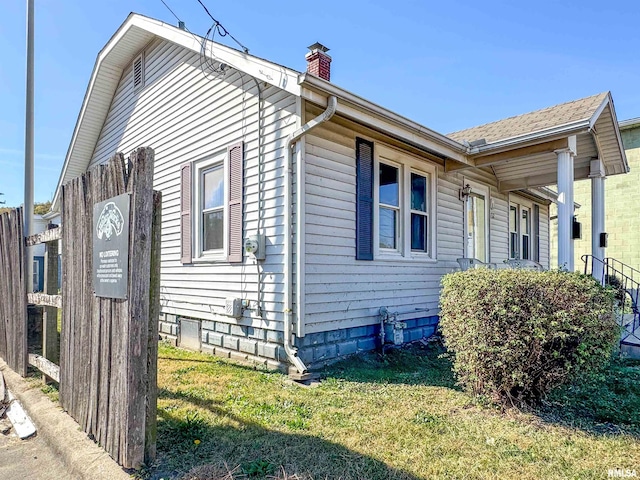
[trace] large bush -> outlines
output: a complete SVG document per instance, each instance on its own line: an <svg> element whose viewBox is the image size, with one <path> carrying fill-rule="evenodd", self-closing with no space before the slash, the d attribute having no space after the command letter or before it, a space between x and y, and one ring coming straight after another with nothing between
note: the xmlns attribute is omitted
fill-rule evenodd
<svg viewBox="0 0 640 480"><path fill-rule="evenodd" d="M440 324L446 345L453 358L453 367L460 384L469 392L508 404L534 403L555 387L576 378L578 374L597 370L608 363L619 336L619 329L613 317L613 293L588 276L557 271L540 272L521 270L498 270L476 269L448 274L442 279L443 288L440 300L441 313Z"/></svg>

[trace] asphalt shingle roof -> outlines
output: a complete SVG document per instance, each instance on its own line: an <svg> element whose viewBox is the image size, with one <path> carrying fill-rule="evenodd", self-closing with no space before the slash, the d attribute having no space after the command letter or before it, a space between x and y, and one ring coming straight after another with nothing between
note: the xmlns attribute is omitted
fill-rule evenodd
<svg viewBox="0 0 640 480"><path fill-rule="evenodd" d="M484 138L489 143L498 141L544 130L558 126L582 120L590 119L597 109L607 97L608 91L599 94L568 102L532 112L512 117L475 127L447 134L449 138L461 142L465 140L470 142Z"/></svg>

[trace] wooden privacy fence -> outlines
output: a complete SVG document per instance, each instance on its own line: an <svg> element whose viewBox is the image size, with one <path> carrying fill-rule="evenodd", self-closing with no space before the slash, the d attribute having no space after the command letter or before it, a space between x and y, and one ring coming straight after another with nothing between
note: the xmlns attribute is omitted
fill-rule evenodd
<svg viewBox="0 0 640 480"><path fill-rule="evenodd" d="M47 382L49 378L60 382L59 361L58 314L58 309L62 307L62 297L58 293L59 278L58 277L59 247L58 243L61 238L61 228L49 225L48 229L43 232L32 235L24 240L26 247L33 247L40 244L45 244L44 273L44 293L27 293L28 304L43 306L42 329L42 355L29 353L29 364L44 373L43 381Z"/></svg>
<svg viewBox="0 0 640 480"><path fill-rule="evenodd" d="M62 187L62 227L24 238L23 213L20 208L0 215L0 355L13 370L25 376L27 372L27 360L47 376L59 382L60 401L64 409L124 468L138 468L155 458L156 431L158 318L159 314L160 192L153 192L154 152L149 148L138 148L127 160L120 154ZM27 276L25 248L46 242L45 292L27 294ZM27 302L45 307L43 326L43 355L27 355ZM102 261L102 254L115 253L115 244L122 256L114 279L111 258ZM58 295L58 239L62 240L62 295ZM57 310L62 306L59 361L57 339ZM111 239L112 227L117 229L116 242L108 243L107 251L97 250ZM118 202L124 202L126 214L113 210ZM111 289L111 282L118 285L117 291Z"/></svg>
<svg viewBox="0 0 640 480"><path fill-rule="evenodd" d="M137 468L155 457L157 385L157 359L159 299L160 192L154 192L152 187L154 154L151 148L141 148L132 153L127 163L119 153L107 164L96 167L62 187L62 300L62 326L60 352L60 401L63 407L118 463L126 468ZM125 193L130 194L128 265L128 283L125 299L105 298L94 295L96 287L93 280L94 204Z"/></svg>
<svg viewBox="0 0 640 480"><path fill-rule="evenodd" d="M0 357L4 358L10 368L25 377L27 369L27 310L26 287L26 267L24 249L23 213L21 208L0 214Z"/></svg>

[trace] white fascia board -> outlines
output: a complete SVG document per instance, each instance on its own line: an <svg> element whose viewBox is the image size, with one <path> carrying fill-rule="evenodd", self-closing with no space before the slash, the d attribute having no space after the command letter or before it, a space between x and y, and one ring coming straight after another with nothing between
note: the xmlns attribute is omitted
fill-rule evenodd
<svg viewBox="0 0 640 480"><path fill-rule="evenodd" d="M591 117L590 122L590 128L593 128L603 111L605 107L611 103L611 98L609 93L599 106Z"/></svg>
<svg viewBox="0 0 640 480"><path fill-rule="evenodd" d="M303 98L322 107L326 107L328 96L334 95L339 99L337 113L384 132L392 136L409 142L443 156L465 164L471 164L466 156L466 148L461 144L447 137L347 91L317 77L305 73L300 75L299 82L302 88L301 94ZM321 93L316 93L318 89Z"/></svg>
<svg viewBox="0 0 640 480"><path fill-rule="evenodd" d="M93 90L93 87L97 77L98 72L102 62L102 50L98 56L91 75L89 84L85 93L81 109L79 113L68 150L65 159L58 183L52 202L51 211L59 212L59 205L61 190L71 158L83 119L89 105L89 98Z"/></svg>
<svg viewBox="0 0 640 480"><path fill-rule="evenodd" d="M617 119L617 116L611 93L609 92L607 96L607 101L610 106L611 118L619 149L620 149L621 157L625 173L630 173L630 167L628 161L626 157L626 152L622 140L620 132L619 123Z"/></svg>
<svg viewBox="0 0 640 480"><path fill-rule="evenodd" d="M558 196L557 192L555 192L545 187L532 187L523 191L541 199L546 200L553 203L557 203Z"/></svg>
<svg viewBox="0 0 640 480"><path fill-rule="evenodd" d="M215 60L222 62L261 81L266 82L299 97L301 89L297 82L299 73L273 63L211 41L207 41L207 51L213 48L215 52ZM202 38L191 33L160 21L143 16L135 15L131 20L131 24L136 26L164 39L196 52L200 52L202 48L201 42Z"/></svg>
<svg viewBox="0 0 640 480"><path fill-rule="evenodd" d="M85 115L90 106L90 98L102 64L108 62L109 54L113 49L123 38L131 28L137 27L154 35L195 52L201 52L201 38L191 33L160 21L136 14L130 14L104 47L98 54L79 114L52 203L52 211L58 211L62 184L66 177L67 170L71 160L80 129ZM216 43L208 41L208 49L214 48L216 60L226 64L233 68L286 91L300 97L301 88L298 84L299 72L294 71L267 61ZM142 49L148 42L145 42L138 47Z"/></svg>
<svg viewBox="0 0 640 480"><path fill-rule="evenodd" d="M546 141L561 137L575 135L588 132L590 120L586 119L527 134L515 137L512 137L469 149L468 152L471 155L487 154L486 153L501 149L508 150L523 144Z"/></svg>
<svg viewBox="0 0 640 480"><path fill-rule="evenodd" d="M635 117L637 118L627 119L628 120L619 121L618 125L620 130L626 130L631 129L635 127L640 126L640 117Z"/></svg>

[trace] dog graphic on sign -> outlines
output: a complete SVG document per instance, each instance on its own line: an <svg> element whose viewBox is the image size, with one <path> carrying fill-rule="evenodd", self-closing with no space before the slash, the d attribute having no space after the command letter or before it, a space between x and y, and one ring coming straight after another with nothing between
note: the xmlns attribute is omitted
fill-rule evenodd
<svg viewBox="0 0 640 480"><path fill-rule="evenodd" d="M105 205L99 217L97 224L97 235L100 240L104 239L109 242L114 235L119 236L122 234L124 226L124 218L120 210L113 201L105 204Z"/></svg>

